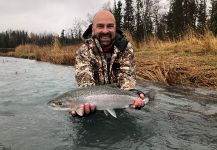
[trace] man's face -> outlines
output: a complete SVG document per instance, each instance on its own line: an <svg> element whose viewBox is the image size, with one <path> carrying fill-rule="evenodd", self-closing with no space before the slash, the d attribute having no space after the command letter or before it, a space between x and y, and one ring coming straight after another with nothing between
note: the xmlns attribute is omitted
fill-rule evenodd
<svg viewBox="0 0 217 150"><path fill-rule="evenodd" d="M114 17L111 14L103 13L95 16L93 24L93 34L97 37L99 41L101 46L104 47L109 45L112 44L115 38L116 28L115 21Z"/></svg>

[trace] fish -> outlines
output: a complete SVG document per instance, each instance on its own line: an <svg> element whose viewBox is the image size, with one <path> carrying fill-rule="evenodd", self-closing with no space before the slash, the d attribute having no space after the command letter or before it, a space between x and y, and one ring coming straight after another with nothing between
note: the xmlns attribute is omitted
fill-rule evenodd
<svg viewBox="0 0 217 150"><path fill-rule="evenodd" d="M134 103L135 100L139 97L137 92L133 91L124 90L117 87L118 86L110 85L97 85L95 86L94 86L79 88L71 90L58 96L52 100L48 102L48 105L51 109L61 111L75 111L78 115L82 116L83 114L83 110L81 110L80 105L86 103L90 103L96 105L96 110L103 110L106 115L110 114L114 117L117 118L117 116L115 112L115 109L124 109L130 107L130 105ZM148 104L149 100L153 100L155 95L155 91L151 91L147 93L146 92L144 100L144 104Z"/></svg>

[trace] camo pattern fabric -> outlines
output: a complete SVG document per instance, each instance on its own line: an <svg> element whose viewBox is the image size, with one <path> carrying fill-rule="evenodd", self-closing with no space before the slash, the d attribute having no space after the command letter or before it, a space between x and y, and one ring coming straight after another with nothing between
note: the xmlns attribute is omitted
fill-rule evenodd
<svg viewBox="0 0 217 150"><path fill-rule="evenodd" d="M136 78L135 71L135 63L133 51L131 44L128 41L127 49L123 52L121 52L115 45L114 47L114 51L111 55L109 61L105 60L108 58L101 48L99 43L97 39L95 38L89 38L91 39L86 39L84 44L78 49L76 53L75 64L76 75L75 77L77 81L79 87L83 87L95 85L100 85L104 84L117 83L117 86L124 90L135 89L136 80L134 79ZM110 62L110 65L106 64Z"/></svg>

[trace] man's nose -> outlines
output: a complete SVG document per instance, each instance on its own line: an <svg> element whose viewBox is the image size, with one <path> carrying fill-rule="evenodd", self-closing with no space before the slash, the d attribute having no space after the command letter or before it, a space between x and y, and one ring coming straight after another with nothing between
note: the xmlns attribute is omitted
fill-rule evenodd
<svg viewBox="0 0 217 150"><path fill-rule="evenodd" d="M107 27L104 27L102 31L104 34L109 33L109 31Z"/></svg>

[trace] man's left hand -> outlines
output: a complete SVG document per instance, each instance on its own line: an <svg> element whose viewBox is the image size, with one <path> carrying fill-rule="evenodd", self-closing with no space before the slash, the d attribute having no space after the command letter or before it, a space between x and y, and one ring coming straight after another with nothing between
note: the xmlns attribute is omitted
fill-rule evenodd
<svg viewBox="0 0 217 150"><path fill-rule="evenodd" d="M139 108L144 107L144 105L145 105L143 100L145 96L144 95L142 92L139 96L134 102L131 106L131 108L136 109L141 109Z"/></svg>

